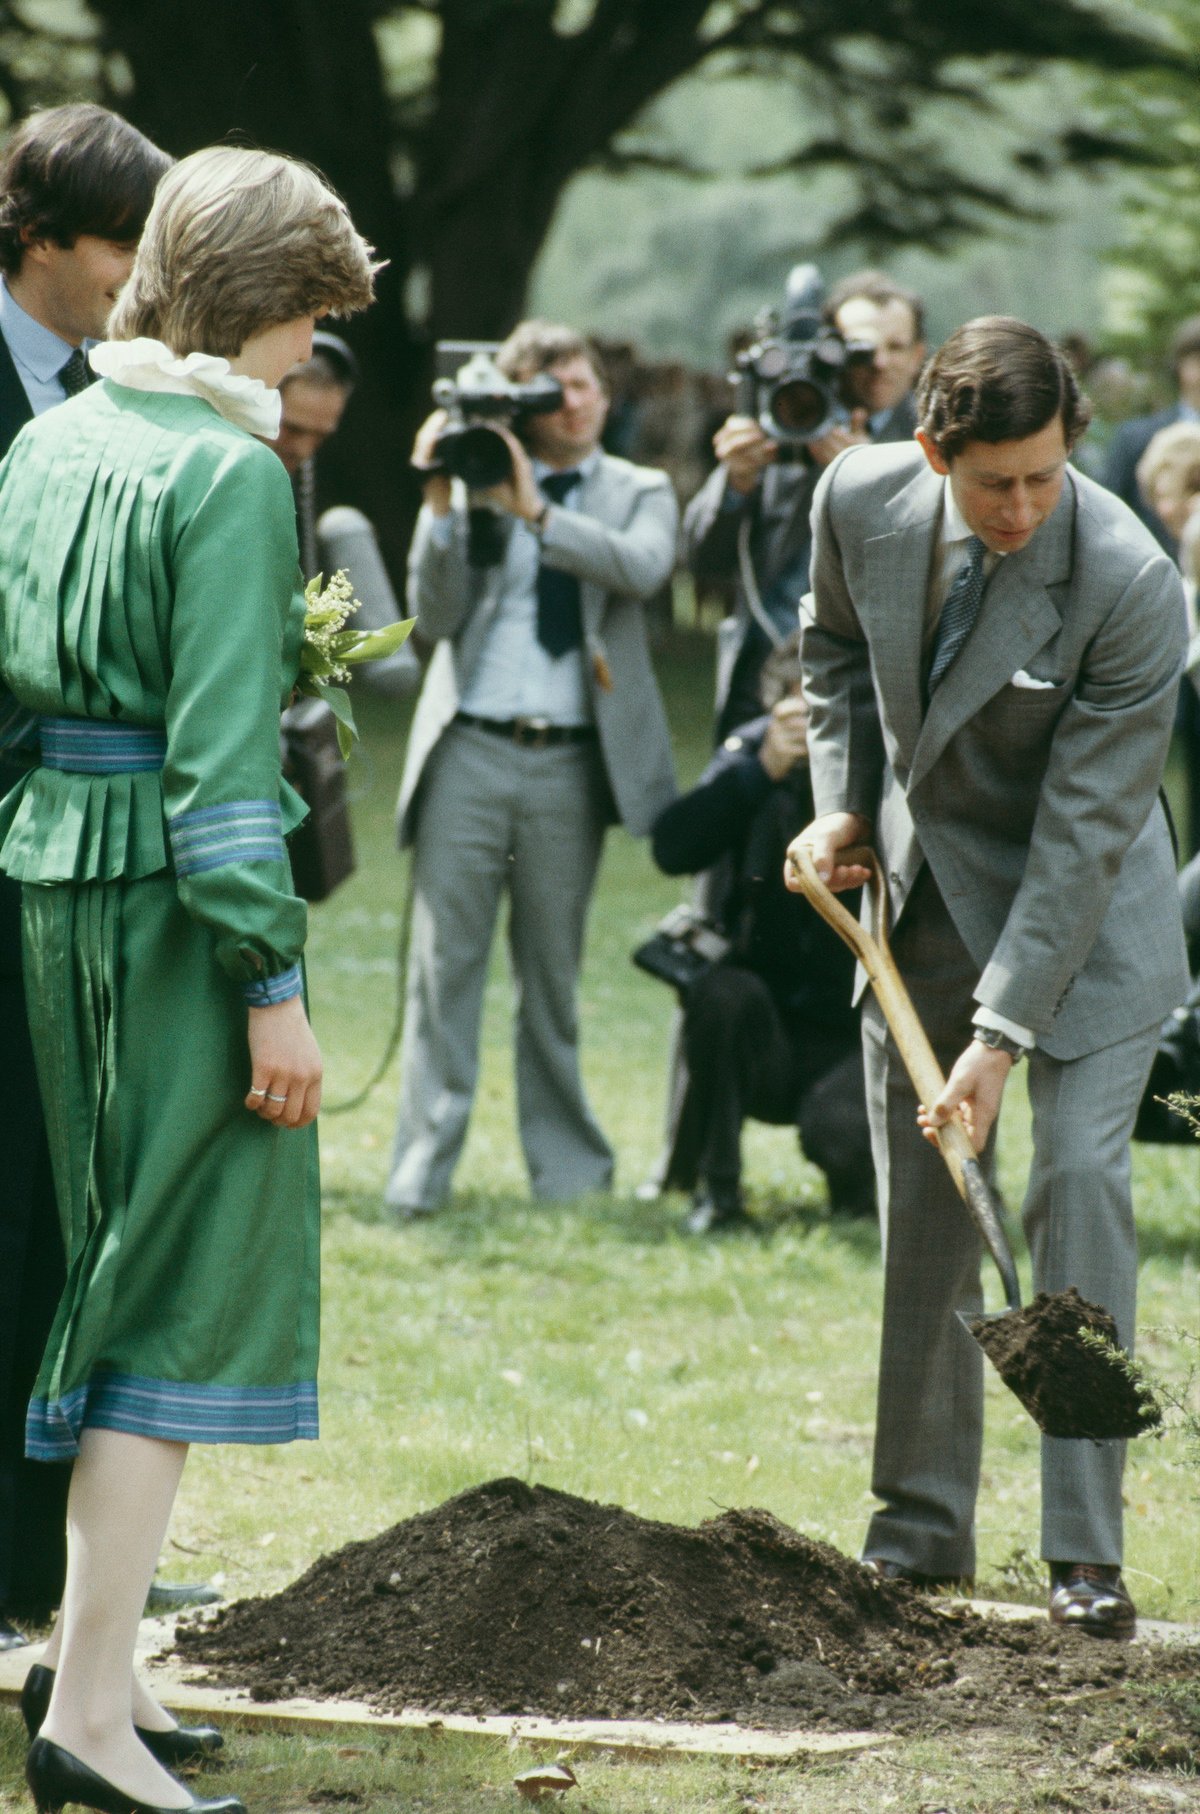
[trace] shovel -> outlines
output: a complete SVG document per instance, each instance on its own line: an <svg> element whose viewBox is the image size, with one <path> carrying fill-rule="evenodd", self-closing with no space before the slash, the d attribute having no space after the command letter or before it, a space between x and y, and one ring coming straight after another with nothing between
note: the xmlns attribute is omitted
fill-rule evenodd
<svg viewBox="0 0 1200 1814"><path fill-rule="evenodd" d="M936 1131L937 1145L971 1217L1000 1274L1008 1310L986 1314L956 1313L1040 1428L1049 1435L1100 1440L1137 1435L1161 1422L1161 1411L1146 1388L1129 1370L1126 1356L1116 1346L1115 1324L1109 1312L1084 1300L1073 1287L1064 1292L1037 1295L1030 1307L1022 1308L1017 1270L997 1201L958 1113ZM931 1104L941 1095L946 1080L893 959L887 940L886 898L875 852L863 846L839 852L841 863L869 868L876 931L872 936L818 877L809 848L801 844L788 860L806 898L852 950L867 975L920 1103ZM1083 1339L1084 1329L1102 1338L1099 1344Z"/></svg>

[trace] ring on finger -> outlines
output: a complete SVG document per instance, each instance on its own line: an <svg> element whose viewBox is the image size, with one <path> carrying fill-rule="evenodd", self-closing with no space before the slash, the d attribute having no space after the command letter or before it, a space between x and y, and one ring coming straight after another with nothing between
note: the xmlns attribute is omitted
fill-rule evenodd
<svg viewBox="0 0 1200 1814"><path fill-rule="evenodd" d="M269 1092L265 1092L265 1100L271 1102L279 1104L287 1102L287 1095L276 1095Z"/></svg>
<svg viewBox="0 0 1200 1814"><path fill-rule="evenodd" d="M265 1088L255 1088L253 1087L249 1089L248 1094L255 1097L264 1097L267 1093Z"/></svg>

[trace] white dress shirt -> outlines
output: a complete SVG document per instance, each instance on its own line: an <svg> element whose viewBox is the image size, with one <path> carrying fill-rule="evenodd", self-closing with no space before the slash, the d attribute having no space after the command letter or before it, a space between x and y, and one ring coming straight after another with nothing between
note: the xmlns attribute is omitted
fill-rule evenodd
<svg viewBox="0 0 1200 1814"><path fill-rule="evenodd" d="M66 400L66 393L57 374L77 349L30 315L13 297L4 278L0 275L0 331L11 355L19 378L35 416ZM93 343L85 340L83 344L85 353Z"/></svg>
<svg viewBox="0 0 1200 1814"><path fill-rule="evenodd" d="M583 644L555 658L545 649L537 637L537 576L542 546L535 531L521 519L513 517L504 556L499 601L476 664L460 698L461 709L473 715L506 722L520 718L535 718L557 727L583 727L595 721L586 664L589 658ZM597 448L579 463L581 481L590 475L603 456ZM436 521L433 534L448 539L452 532L450 515ZM533 471L539 482L554 469L534 460ZM576 489L552 509L574 508Z"/></svg>

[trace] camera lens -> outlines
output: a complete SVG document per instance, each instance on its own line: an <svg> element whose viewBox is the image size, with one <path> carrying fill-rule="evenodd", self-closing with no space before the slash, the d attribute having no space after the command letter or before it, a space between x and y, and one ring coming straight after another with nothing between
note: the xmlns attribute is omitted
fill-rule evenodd
<svg viewBox="0 0 1200 1814"><path fill-rule="evenodd" d="M828 398L817 386L805 379L792 379L778 386L771 395L770 413L781 430L790 435L802 438L816 433L828 415Z"/></svg>
<svg viewBox="0 0 1200 1814"><path fill-rule="evenodd" d="M510 451L503 437L494 428L475 422L459 429L451 428L439 437L435 450L437 457L446 471L462 479L469 489L484 489L502 482L511 476L512 469Z"/></svg>

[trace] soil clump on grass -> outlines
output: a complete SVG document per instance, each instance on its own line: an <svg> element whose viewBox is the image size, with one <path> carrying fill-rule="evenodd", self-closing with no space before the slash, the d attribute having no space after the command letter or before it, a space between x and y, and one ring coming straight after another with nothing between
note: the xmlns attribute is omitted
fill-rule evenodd
<svg viewBox="0 0 1200 1814"><path fill-rule="evenodd" d="M1180 1685L1179 1712L1163 1742L1194 1754L1200 1746L1200 1698L1193 1650L1108 1644L1054 1631L1045 1624L1011 1624L886 1580L758 1509L729 1510L693 1530L513 1479L489 1482L323 1559L275 1597L241 1602L178 1629L178 1653L262 1702L298 1695L363 1700L378 1710L719 1721L765 1726L932 1733L999 1725L1088 1751L1129 1733L1135 1683L1159 1706Z"/></svg>
<svg viewBox="0 0 1200 1814"><path fill-rule="evenodd" d="M1022 1309L970 1320L969 1327L1006 1385L1017 1395L1041 1430L1056 1437L1100 1440L1137 1437L1161 1423L1161 1410L1148 1389L1140 1386L1121 1363L1127 1357L1117 1345L1115 1322L1108 1311L1084 1299L1073 1286L1057 1293L1039 1293ZM1112 1354L1081 1339L1081 1330L1111 1345Z"/></svg>

